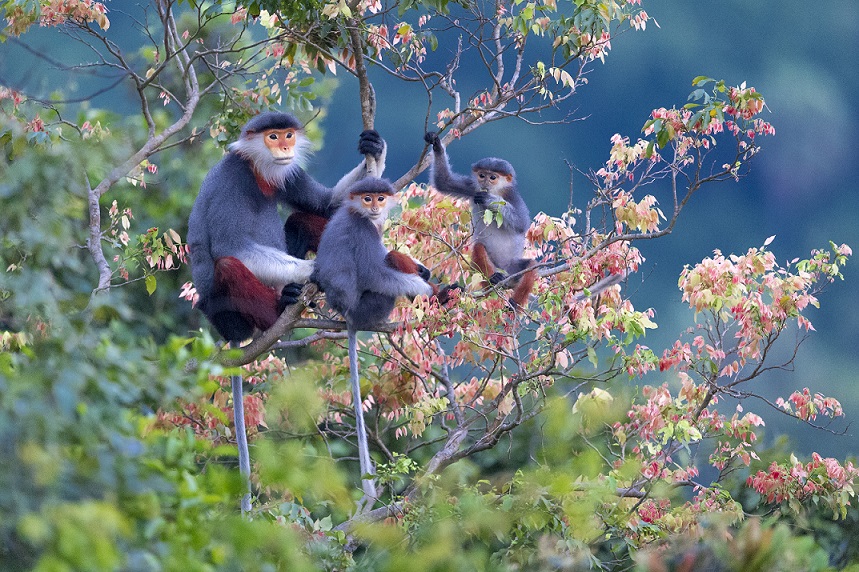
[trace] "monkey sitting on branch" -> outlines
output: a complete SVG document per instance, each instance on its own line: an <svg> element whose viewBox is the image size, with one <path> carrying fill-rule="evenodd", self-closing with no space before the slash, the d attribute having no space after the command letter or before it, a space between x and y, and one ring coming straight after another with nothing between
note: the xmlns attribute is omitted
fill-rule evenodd
<svg viewBox="0 0 859 572"><path fill-rule="evenodd" d="M473 247L472 262L488 280L489 284L496 284L515 274L524 273L515 280L511 301L515 308L525 308L537 277L534 261L523 257L526 233L531 223L531 219L528 208L517 189L515 171L510 163L505 160L491 157L482 159L472 165L472 174L468 176L452 172L445 149L437 133L426 133L424 139L432 148L433 158L430 181L433 187L439 192L457 197L470 199L472 206ZM488 210L492 213L492 220L487 223L483 217ZM501 214L501 225L496 222L495 213Z"/></svg>
<svg viewBox="0 0 859 572"><path fill-rule="evenodd" d="M339 194L350 184L364 176L364 161L342 178L335 188L329 189L314 180L301 169L309 144L301 125L295 117L287 113L267 112L254 117L243 128L239 139L229 146L229 151L209 172L203 182L189 218L187 240L189 245L192 276L199 297L197 305L221 336L235 347L252 336L255 330L267 330L274 324L286 305L296 302L302 283L308 282L314 263L288 254L284 226L278 211L278 203L283 203L309 215L330 216L340 200ZM250 473L246 438L243 421L241 375L231 378L240 469L247 481ZM362 153L379 152L377 160L383 164L385 144L376 132L363 132L361 138ZM321 226L304 225L310 230L295 230L292 240L315 245L314 238L321 235ZM242 499L243 513L250 509L249 495Z"/></svg>
<svg viewBox="0 0 859 572"><path fill-rule="evenodd" d="M328 188L314 180L301 168L310 145L298 120L288 113L265 112L251 119L243 128L239 140L229 146L230 152L206 175L190 216L188 235L193 280L199 296L198 306L223 338L238 343L252 336L254 329L267 330L276 320L286 304L297 300L297 288L281 291L287 284L307 282L313 267L313 262L300 259L310 247L315 247L325 222L335 211L347 187L364 176L364 161L342 178L334 188ZM379 152L378 159L383 165L385 144L374 131L366 131L360 136L359 152ZM297 210L289 219L285 237L283 223L278 212L278 202ZM297 254L287 250L288 241L296 244ZM311 215L318 218L316 226L309 222Z"/></svg>
<svg viewBox="0 0 859 572"><path fill-rule="evenodd" d="M357 331L373 329L386 321L399 296L412 297L436 293L436 287L427 282L429 270L405 254L387 250L381 239L383 226L394 201L390 199L395 191L389 182L375 178L366 178L349 187L348 196L326 226L319 245L314 271L311 278L325 292L327 303L344 317L347 322L351 388L356 421L361 476L374 474L361 405L356 336ZM362 479L362 486L366 496L371 499L377 498L374 479Z"/></svg>

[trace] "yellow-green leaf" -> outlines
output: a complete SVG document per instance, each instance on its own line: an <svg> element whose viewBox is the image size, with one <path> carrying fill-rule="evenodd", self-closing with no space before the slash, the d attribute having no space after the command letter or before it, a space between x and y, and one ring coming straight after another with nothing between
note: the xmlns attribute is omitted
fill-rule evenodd
<svg viewBox="0 0 859 572"><path fill-rule="evenodd" d="M154 275L148 275L145 279L145 283L146 289L149 295L152 295L155 291L157 287L157 283L156 279Z"/></svg>

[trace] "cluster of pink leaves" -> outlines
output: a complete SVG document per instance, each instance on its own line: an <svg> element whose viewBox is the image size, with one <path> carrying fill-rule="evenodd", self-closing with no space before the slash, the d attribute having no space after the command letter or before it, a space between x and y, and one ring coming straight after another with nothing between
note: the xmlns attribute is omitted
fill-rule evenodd
<svg viewBox="0 0 859 572"><path fill-rule="evenodd" d="M16 108L26 99L24 95L12 89L4 87L0 87L0 101L4 100L8 100L12 101L14 107Z"/></svg>
<svg viewBox="0 0 859 572"><path fill-rule="evenodd" d="M794 506L808 499L816 503L821 502L833 510L836 517L840 514L843 518L846 514L847 507L851 505L850 499L854 496L854 486L859 474L859 470L850 462L843 464L833 458L824 458L813 452L811 461L803 464L792 457L790 463L781 464L774 462L764 471L759 471L747 478L747 485L761 495L769 503L778 503L787 502Z"/></svg>
<svg viewBox="0 0 859 572"><path fill-rule="evenodd" d="M824 284L832 280L832 264L821 259L819 268L798 269L794 272L778 266L772 253L764 249L752 248L746 254L725 256L718 251L692 268L687 267L682 271L679 283L685 301L698 312L707 311L720 315L729 315L737 329L734 335L737 341L735 356L737 360L726 365L719 375L736 376L747 361L760 358L768 340L779 334L793 318L802 329L812 329L811 323L801 312L809 305L818 306L816 294L822 280ZM701 344L715 362L721 363L725 361L724 348Z"/></svg>
<svg viewBox="0 0 859 572"><path fill-rule="evenodd" d="M157 424L166 427L190 427L197 436L216 444L223 444L235 441L232 398L230 378L225 376L217 376L212 379L218 384L213 393L205 395L194 401L180 400L169 410L160 410L157 414ZM255 390L245 393L243 401L245 421L249 437L253 438L259 431L260 427L267 428L265 403L268 396L265 392ZM244 367L243 380L252 386L257 386L273 377L281 378L286 375L287 364L283 359L272 356Z"/></svg>
<svg viewBox="0 0 859 572"><path fill-rule="evenodd" d="M627 414L629 419L626 423L616 422L612 428L615 441L623 453L620 458L628 459L630 455L642 465L641 475L648 480L657 478L676 483L684 483L698 474L696 468L675 462L674 456L680 448L709 438L720 437L710 458L711 464L721 470L735 459L747 466L756 455L751 448L757 437L752 428L764 424L760 416L753 413L747 413L740 417L741 407L730 418L714 409L720 400L713 396L707 403L707 392L705 386L694 384L688 375L681 375L681 388L675 398L666 383L659 387L643 386L642 391L643 403L634 403Z"/></svg>
<svg viewBox="0 0 859 572"><path fill-rule="evenodd" d="M35 5L7 7L5 15L6 21L6 26L2 31L14 36L19 36L28 30L30 26L38 20L40 26L47 27L57 26L70 21L85 24L94 22L105 31L109 28L110 22L106 15L107 9L104 3L91 0L49 0L41 2Z"/></svg>
<svg viewBox="0 0 859 572"><path fill-rule="evenodd" d="M736 504L723 490L693 482L698 470L685 458L678 462L675 457L690 446L708 440L713 442L709 463L719 471L750 465L755 458L756 428L765 425L758 413L744 413L740 404L730 418L716 407L723 396L736 396L737 386L754 380L765 363L768 351L791 320L802 330L812 327L802 313L809 304L816 304L815 294L841 273L837 270L851 253L849 247L833 245L830 251L814 251L811 260L793 261L794 268L781 268L767 249L750 249L745 255L724 257L719 253L682 272L679 283L685 302L707 317L706 323L687 332L692 341L677 340L658 360L659 370L677 369L681 389L674 396L668 385L642 388L643 402L634 403L628 413L628 421L615 423L612 429L618 457L616 468L632 458L641 465L640 476L628 485L638 490L643 483L657 480L694 486L697 495L693 501L675 509L677 513L720 510L736 513ZM809 497L843 513L854 495L853 486L859 472L849 463L843 466L837 461L814 454L806 465L794 460L790 466L776 464L748 478L747 485L760 493L767 503L789 502L794 510ZM785 400L780 398L775 404L803 421L814 420L817 414L835 418L843 414L839 401L804 389ZM637 512L642 521L652 523L673 512L664 502L644 502Z"/></svg>
<svg viewBox="0 0 859 572"><path fill-rule="evenodd" d="M713 100L703 114L693 112L691 108L675 109L659 108L652 111L650 119L643 130L645 138L640 138L633 144L627 136L613 135L610 156L604 167L595 172L596 177L606 188L604 192L611 198L616 220L631 229L646 233L656 232L659 228L659 220L666 218L656 206L657 200L650 194L637 200L633 199L633 193L620 187L622 180L635 181L637 169L641 171L640 179L647 178L658 164L667 160L653 147L658 140L660 146L671 145L673 153L672 163L680 168L696 161L695 150L707 150L716 144L714 136L727 131L737 139L738 148L754 155L753 141L757 135L773 135L775 131L771 124L755 117L764 108L764 99L753 89L744 86L728 88L725 100ZM740 164L723 166L737 178ZM661 132L656 140L648 139L657 135L657 127ZM660 138L667 135L667 141Z"/></svg>
<svg viewBox="0 0 859 572"><path fill-rule="evenodd" d="M776 401L776 405L788 412L805 421L812 421L816 419L818 414L831 418L843 416L843 410L841 404L837 399L830 397L826 397L819 393L812 395L808 388L804 388L802 392L796 391L786 400L780 397Z"/></svg>
<svg viewBox="0 0 859 572"><path fill-rule="evenodd" d="M603 32L599 38L595 38L590 34L586 32L580 35L580 40L581 46L586 48L586 53L589 59L593 60L598 59L604 62L607 52L611 50L611 35L607 32Z"/></svg>
<svg viewBox="0 0 859 572"><path fill-rule="evenodd" d="M107 213L110 221L105 234L119 252L112 257L117 266L117 271L123 280L130 280L129 266L145 262L149 269L159 271L170 270L188 262L188 245L182 242L180 235L173 228L161 233L157 227L149 228L145 233L137 235L136 240L132 241L128 232L133 216L131 208L120 209L115 199ZM179 296L189 299L192 294L187 286ZM154 165L150 165L149 172L155 172Z"/></svg>
<svg viewBox="0 0 859 572"><path fill-rule="evenodd" d="M107 8L103 3L90 0L53 0L42 4L39 22L41 26L57 26L71 19L78 22L95 22L104 30L108 29L109 22L106 16Z"/></svg>
<svg viewBox="0 0 859 572"><path fill-rule="evenodd" d="M0 87L0 105L5 101L9 101L13 104L11 109L0 107L3 115L7 115L23 125L24 131L33 133L46 132L46 125L44 121L37 112L32 117L28 117L22 109L21 104L29 100L22 94L12 89L4 87Z"/></svg>
<svg viewBox="0 0 859 572"><path fill-rule="evenodd" d="M642 232L657 232L660 219L665 220L663 213L656 207L657 201L652 195L647 195L636 201L633 196L633 192L623 189L619 184L625 179L631 182L635 180L635 169L643 166L646 172L648 164L657 164L661 159L660 155L655 153L648 159L647 154L649 142L641 138L634 144L630 144L629 138L616 134L611 139L612 146L609 159L604 167L596 172L596 176L608 187L606 191L611 199L617 224L616 233L623 233L623 226Z"/></svg>

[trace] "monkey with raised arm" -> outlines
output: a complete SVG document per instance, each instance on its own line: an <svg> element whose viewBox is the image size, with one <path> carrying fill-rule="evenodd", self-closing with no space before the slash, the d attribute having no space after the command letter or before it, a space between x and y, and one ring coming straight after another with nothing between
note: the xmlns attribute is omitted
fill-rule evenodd
<svg viewBox="0 0 859 572"><path fill-rule="evenodd" d="M472 175L462 175L452 172L445 149L436 133L426 133L424 139L431 146L433 157L430 181L435 189L445 194L468 199L472 202L473 248L472 260L475 265L488 279L491 284L496 284L508 276L528 270L516 280L511 300L516 307L525 307L537 277L534 261L523 257L526 233L531 223L529 211L518 190L515 171L507 160L490 157L482 159L472 165ZM499 227L494 216L488 224L483 220L486 210L501 214L502 222Z"/></svg>
<svg viewBox="0 0 859 572"><path fill-rule="evenodd" d="M188 234L193 280L200 298L198 306L226 340L236 342L249 338L255 329L266 330L275 322L286 302L295 300L296 292L294 287L281 296L282 288L289 283L306 283L312 270L313 262L301 260L309 247L315 247L325 222L336 209L346 188L365 174L364 160L330 189L316 181L303 170L309 144L299 121L289 113L267 112L251 119L243 128L239 140L229 146L230 152L210 170L203 183L190 217ZM366 131L360 137L359 151L370 154L377 153L378 162L384 165L385 145L376 132ZM304 222L288 223L285 234L278 210L278 202L297 210L291 217ZM296 252L288 254L287 241L296 244ZM317 217L315 226L307 220Z"/></svg>
<svg viewBox="0 0 859 572"><path fill-rule="evenodd" d="M381 177L384 171L387 148L386 143L375 130L364 130L359 137L358 152L362 155L371 156L375 159L376 167L374 173L368 173L365 160L360 162L354 169L342 177L333 188L329 188L316 181L299 167L293 176L287 178L284 187L284 199L293 209L284 226L288 253L299 258L305 258L309 252L317 252L320 238L328 220L335 212L341 201L347 188L353 183L367 176Z"/></svg>
<svg viewBox="0 0 859 572"><path fill-rule="evenodd" d="M404 254L387 250L381 239L382 229L392 203L393 188L389 182L375 178L366 178L348 188L348 196L328 223L321 238L312 279L325 293L327 302L346 319L348 330L351 387L356 420L361 475L373 474L362 410L358 369L356 331L371 329L385 322L393 308L397 297L404 296L431 295L436 289L425 280L430 277L427 269ZM373 479L363 479L363 487L366 495L371 498L377 497Z"/></svg>
<svg viewBox="0 0 859 572"><path fill-rule="evenodd" d="M266 330L272 326L286 305L296 302L301 283L308 281L314 263L288 254L283 223L278 212L278 204L283 203L311 216L329 217L338 206L343 191L348 185L364 176L364 161L342 178L332 190L312 179L302 168L309 145L301 125L294 116L285 113L267 112L251 119L243 128L239 140L229 145L229 151L209 172L203 182L189 219L187 240L189 245L192 276L199 298L197 305L223 338L235 345L252 336L255 329ZM242 415L242 388L240 375L232 379L240 465L244 477L249 477L249 464ZM379 152L377 159L383 165L385 145L376 132L363 132L359 151L372 154ZM312 235L302 235L299 228L293 240L314 240ZM242 511L250 510L249 496L242 500ZM321 228L308 227L309 231L321 236Z"/></svg>

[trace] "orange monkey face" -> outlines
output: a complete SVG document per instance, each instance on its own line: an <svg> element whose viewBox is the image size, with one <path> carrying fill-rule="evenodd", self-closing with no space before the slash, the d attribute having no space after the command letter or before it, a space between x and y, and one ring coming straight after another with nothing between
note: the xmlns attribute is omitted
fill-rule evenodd
<svg viewBox="0 0 859 572"><path fill-rule="evenodd" d="M381 216L386 216L388 208L388 195L380 193L378 194L369 193L361 195L361 204L364 209L368 218L375 219Z"/></svg>
<svg viewBox="0 0 859 572"><path fill-rule="evenodd" d="M512 176L497 172L483 169L475 169L474 173L480 188L485 191L491 192L500 196L503 188L510 184L512 180Z"/></svg>
<svg viewBox="0 0 859 572"><path fill-rule="evenodd" d="M296 146L299 136L298 130L290 128L291 129L269 129L262 132L263 141L271 154L274 162L279 165L289 165L295 159L296 151Z"/></svg>

